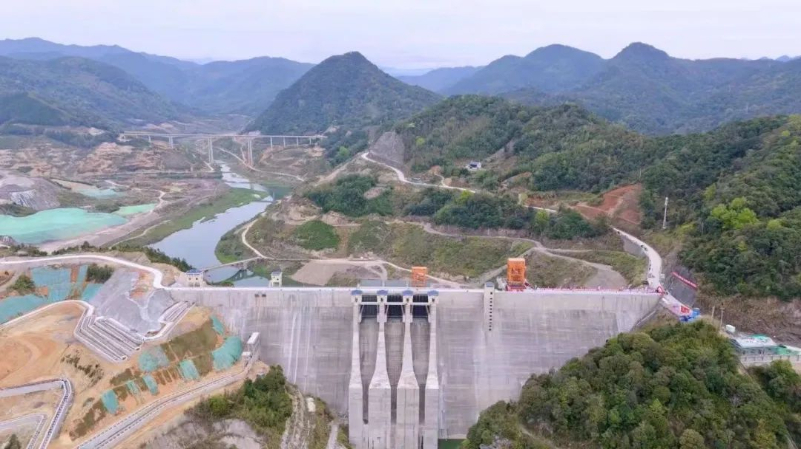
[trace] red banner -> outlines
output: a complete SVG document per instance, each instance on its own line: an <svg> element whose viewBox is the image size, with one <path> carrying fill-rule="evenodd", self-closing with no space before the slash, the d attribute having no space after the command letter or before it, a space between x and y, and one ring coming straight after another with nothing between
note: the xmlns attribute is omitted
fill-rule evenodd
<svg viewBox="0 0 801 449"><path fill-rule="evenodd" d="M698 286L693 282L685 278L673 270L672 275L687 285L697 290Z"/></svg>

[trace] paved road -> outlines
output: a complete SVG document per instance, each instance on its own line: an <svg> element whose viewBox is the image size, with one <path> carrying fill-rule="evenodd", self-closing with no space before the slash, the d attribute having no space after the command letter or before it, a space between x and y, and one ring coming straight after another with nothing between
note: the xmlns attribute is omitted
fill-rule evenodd
<svg viewBox="0 0 801 449"><path fill-rule="evenodd" d="M440 184L432 184L408 180L402 171L388 164L369 158L369 152L365 152L360 155L364 160L381 165L395 172L401 182L412 185L424 187L443 188L452 190L465 191L473 193L476 193L476 190L448 185L444 183L444 179Z"/></svg>
<svg viewBox="0 0 801 449"><path fill-rule="evenodd" d="M14 430L23 427L27 427L34 426L34 431L29 440L26 449L33 449L36 447L36 443L47 419L47 415L40 413L34 413L9 420L0 422L0 432L10 430Z"/></svg>
<svg viewBox="0 0 801 449"><path fill-rule="evenodd" d="M61 427L66 416L73 399L73 392L71 382L65 378L48 380L36 382L15 387L0 389L0 398L17 396L26 394L54 389L62 389L63 393L62 397L58 403L51 419L47 427L43 429L40 423L27 447L32 448L46 449ZM42 434L42 441L37 445L36 442Z"/></svg>

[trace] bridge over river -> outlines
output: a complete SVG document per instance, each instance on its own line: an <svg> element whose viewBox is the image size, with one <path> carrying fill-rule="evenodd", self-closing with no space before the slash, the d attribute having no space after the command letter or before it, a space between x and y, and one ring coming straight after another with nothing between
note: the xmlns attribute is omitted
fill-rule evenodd
<svg viewBox="0 0 801 449"><path fill-rule="evenodd" d="M120 140L125 141L129 139L136 138L147 139L149 143L154 139L159 139L166 140L171 148L175 148L175 141L178 139L185 139L206 141L208 150L208 159L209 163L214 163L213 140L227 138L245 141L247 146L247 155L246 162L253 165L253 145L254 141L259 140L268 141L271 149L275 146L283 147L308 145L311 146L326 136L320 135L271 135L249 134L219 134L197 133L160 133L144 131L124 131L119 136Z"/></svg>

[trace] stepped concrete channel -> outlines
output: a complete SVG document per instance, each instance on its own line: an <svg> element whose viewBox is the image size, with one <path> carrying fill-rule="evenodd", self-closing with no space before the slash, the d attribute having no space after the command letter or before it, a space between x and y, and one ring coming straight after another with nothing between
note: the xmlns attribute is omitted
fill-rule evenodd
<svg viewBox="0 0 801 449"><path fill-rule="evenodd" d="M297 385L304 394L321 397L340 415L348 416L350 438L356 448L436 448L438 439L463 438L482 410L500 400L517 399L524 383L532 374L545 373L627 331L659 305L660 295L645 291L550 290L542 289L523 292L498 291L489 285L483 289L424 289L262 288L169 289L174 299L213 308L228 326L244 338L252 332L261 332L260 359L269 364L281 364L289 381Z"/></svg>

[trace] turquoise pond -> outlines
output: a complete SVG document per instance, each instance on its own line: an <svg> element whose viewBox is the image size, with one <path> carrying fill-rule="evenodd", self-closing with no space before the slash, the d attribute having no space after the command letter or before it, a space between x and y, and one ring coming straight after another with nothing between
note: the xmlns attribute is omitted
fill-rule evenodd
<svg viewBox="0 0 801 449"><path fill-rule="evenodd" d="M151 211L156 207L156 203L150 203L148 204L135 205L129 206L125 206L118 209L114 214L122 216L128 216Z"/></svg>
<svg viewBox="0 0 801 449"><path fill-rule="evenodd" d="M126 219L120 215L107 213L96 213L77 208L58 208L38 212L32 215L21 217L16 217L5 215L0 215L0 235L6 235L10 236L20 243L29 244L37 244L49 241L69 239L109 227L125 223Z"/></svg>
<svg viewBox="0 0 801 449"><path fill-rule="evenodd" d="M0 235L9 235L19 243L30 244L38 244L49 241L70 239L110 227L126 223L128 217L136 214L148 212L155 208L156 203L148 203L139 205L125 206L112 213L89 212L79 208L59 208L42 211L23 217L15 217L7 215L0 215Z"/></svg>
<svg viewBox="0 0 801 449"><path fill-rule="evenodd" d="M79 298L85 301L91 301L101 286L101 284L90 283L86 282L87 265L71 268L58 268L40 267L31 269L31 278L37 288L47 287L47 295L28 294L0 299L0 324L16 317L34 310L44 305L62 301L68 298ZM71 282L73 269L75 272L75 282Z"/></svg>
<svg viewBox="0 0 801 449"><path fill-rule="evenodd" d="M120 195L120 193L112 189L100 189L96 187L92 186L88 186L85 188L80 188L76 191L85 196L98 199L111 198L115 197Z"/></svg>

